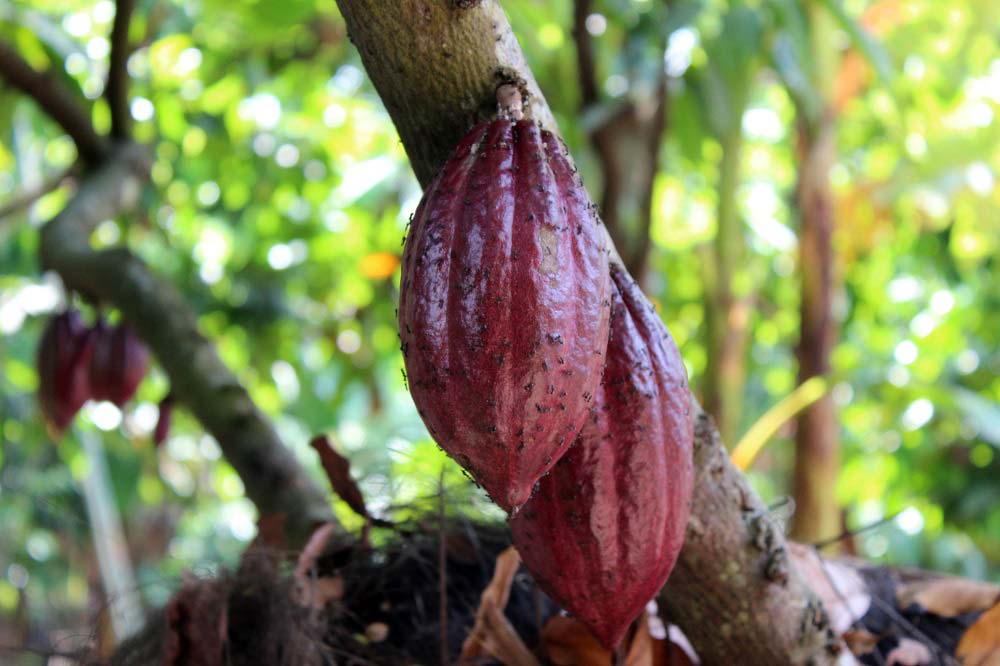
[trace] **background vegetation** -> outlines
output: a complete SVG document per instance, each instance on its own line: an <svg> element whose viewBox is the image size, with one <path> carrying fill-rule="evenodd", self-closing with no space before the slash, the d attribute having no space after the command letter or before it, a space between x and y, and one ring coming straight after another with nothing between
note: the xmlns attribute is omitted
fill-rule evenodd
<svg viewBox="0 0 1000 666"><path fill-rule="evenodd" d="M853 540L860 556L885 563L915 565L996 580L1000 573L1000 253L1000 121L1000 6L990 0L720 1L595 0L591 3L504 0L504 6L595 199L615 174L628 176L640 149L660 148L646 221L640 196L623 196L617 237L633 267L647 261L643 282L681 347L693 383L716 413L730 445L799 384L802 207L797 192L816 127L830 127L835 139L829 173L834 228L830 309L836 334L828 377L841 453L827 507L850 530L894 517ZM153 180L137 216L105 221L93 236L97 247L125 243L185 294L200 326L318 481L324 481L307 439L323 431L335 433L376 513L434 493L443 467L450 492L470 496L472 510L498 515L430 441L404 388L394 318L402 235L420 194L393 126L369 84L333 2L308 0L224 2L141 1L130 34L139 47L129 60L136 139L154 144ZM169 439L159 450L150 444L159 402L170 388L157 369L123 413L108 403L90 404L59 443L49 438L35 402L34 349L46 317L63 306L58 279L38 274L38 227L61 209L72 192L76 147L29 98L7 87L0 92L0 581L0 635L90 626L104 602L81 484L94 465L83 449L87 436L102 442L145 603L162 605L184 570L209 571L233 560L255 533L256 514L215 442L181 409ZM111 121L103 95L115 5L111 0L1 0L0 37L37 69L52 71L76 89L102 131ZM795 421L783 426L749 468L756 489L787 515L795 462ZM630 160L617 172L597 136L624 107L642 116L663 103L665 127L618 140ZM720 365L719 343L734 359L724 375ZM345 524L358 525L345 506L334 508ZM593 51L589 66L578 57L585 41Z"/></svg>

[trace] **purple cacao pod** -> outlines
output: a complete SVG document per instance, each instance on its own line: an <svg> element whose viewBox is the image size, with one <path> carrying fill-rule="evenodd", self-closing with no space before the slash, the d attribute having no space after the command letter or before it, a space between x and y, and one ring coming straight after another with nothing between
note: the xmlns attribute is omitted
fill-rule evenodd
<svg viewBox="0 0 1000 666"><path fill-rule="evenodd" d="M400 335L410 391L422 418L438 444L465 468L502 508L512 512L529 498L536 481L554 465L576 437L587 414L588 398L596 391L606 347L609 314L607 252L600 223L560 141L531 121L498 120L472 128L427 190L414 216L404 252L399 313Z"/></svg>
<svg viewBox="0 0 1000 666"><path fill-rule="evenodd" d="M76 413L91 396L88 374L88 366L93 350L93 336L85 325L79 312L69 309L49 320L40 339L36 357L36 362L39 379L39 400L43 415L57 433L61 433L72 421Z"/></svg>
<svg viewBox="0 0 1000 666"><path fill-rule="evenodd" d="M677 559L683 541L693 488L693 424L685 369L673 340L641 290L627 275L612 266L612 310L611 333L602 383L578 440L540 484L534 496L510 522L516 547L538 584L558 603L579 618L607 648L619 644L630 624L664 584Z"/></svg>
<svg viewBox="0 0 1000 666"><path fill-rule="evenodd" d="M174 402L174 398L172 394L168 394L159 404L158 417L153 434L153 442L155 447L159 448L167 439L171 427Z"/></svg>
<svg viewBox="0 0 1000 666"><path fill-rule="evenodd" d="M94 348L90 363L90 383L93 399L98 400L108 400L120 408L130 400L147 372L149 355L146 346L124 322L114 327L110 327L101 319L94 328Z"/></svg>

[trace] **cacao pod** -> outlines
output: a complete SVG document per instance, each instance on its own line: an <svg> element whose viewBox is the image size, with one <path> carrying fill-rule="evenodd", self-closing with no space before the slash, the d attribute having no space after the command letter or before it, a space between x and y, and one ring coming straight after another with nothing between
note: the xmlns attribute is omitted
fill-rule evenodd
<svg viewBox="0 0 1000 666"><path fill-rule="evenodd" d="M512 512L528 499L537 480L555 464L576 437L597 386L606 348L609 312L607 252L598 220L561 142L533 122L501 119L474 127L462 141L427 190L413 218L403 257L399 318L401 342L410 389L420 415L438 444L464 467L501 507Z"/></svg>
<svg viewBox="0 0 1000 666"><path fill-rule="evenodd" d="M155 447L159 448L167 439L171 427L174 399L172 394L168 394L159 404L158 417L153 434L153 442Z"/></svg>
<svg viewBox="0 0 1000 666"><path fill-rule="evenodd" d="M108 400L120 408L130 400L147 372L149 356L147 346L135 335L127 324L123 323L111 328L103 320L99 320L94 329L94 346L90 364L90 373L89 377L92 396L95 400Z"/></svg>
<svg viewBox="0 0 1000 666"><path fill-rule="evenodd" d="M86 327L79 312L69 309L49 320L40 339L36 357L36 363L39 379L39 401L44 416L57 433L61 433L72 421L75 415L91 396L88 374L88 366L93 350L93 337L90 330Z"/></svg>
<svg viewBox="0 0 1000 666"><path fill-rule="evenodd" d="M677 559L683 541L693 488L693 427L685 369L673 340L641 290L627 275L612 266L612 310L611 333L603 379L589 417L575 443L548 475L543 477L534 496L510 522L516 546L526 566L543 590L590 628L597 638L609 649L619 644L630 624L664 584Z"/></svg>

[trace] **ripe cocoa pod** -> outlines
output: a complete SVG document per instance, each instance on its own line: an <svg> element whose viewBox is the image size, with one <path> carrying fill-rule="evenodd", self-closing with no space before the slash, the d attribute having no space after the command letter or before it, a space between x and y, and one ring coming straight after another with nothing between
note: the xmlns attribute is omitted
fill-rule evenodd
<svg viewBox="0 0 1000 666"><path fill-rule="evenodd" d="M39 400L43 415L57 433L61 433L72 421L76 413L91 396L88 374L88 366L93 350L93 336L85 325L79 312L69 309L54 317L50 318L40 339L36 357L36 363L39 380Z"/></svg>
<svg viewBox="0 0 1000 666"><path fill-rule="evenodd" d="M158 448L167 440L171 426L174 401L173 394L169 394L163 398L159 404L158 417L153 434L153 442L155 447Z"/></svg>
<svg viewBox="0 0 1000 666"><path fill-rule="evenodd" d="M107 400L120 407L130 400L147 372L149 355L145 344L135 335L127 324L123 323L111 328L103 320L99 320L93 329L94 339L94 348L90 363L90 371L89 378L92 396L96 400Z"/></svg>
<svg viewBox="0 0 1000 666"><path fill-rule="evenodd" d="M578 434L599 381L606 346L609 315L607 253L600 224L559 140L533 122L501 119L472 128L428 188L414 216L403 257L399 320L403 354L412 397L433 438L506 510L513 511L528 499L536 482L559 459Z"/></svg>
<svg viewBox="0 0 1000 666"><path fill-rule="evenodd" d="M590 628L597 638L609 649L619 644L630 624L663 585L675 563L683 542L693 488L693 427L685 369L673 340L641 290L628 276L612 267L612 310L611 333L604 375L589 417L575 443L548 475L543 477L534 496L510 522L516 546L526 566L543 590Z"/></svg>

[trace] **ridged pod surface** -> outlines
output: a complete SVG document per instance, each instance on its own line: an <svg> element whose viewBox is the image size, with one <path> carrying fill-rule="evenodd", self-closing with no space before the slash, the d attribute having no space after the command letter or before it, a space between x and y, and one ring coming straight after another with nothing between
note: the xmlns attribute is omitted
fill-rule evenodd
<svg viewBox="0 0 1000 666"><path fill-rule="evenodd" d="M599 381L606 346L609 314L607 252L597 218L560 141L531 121L498 120L472 128L428 188L413 218L403 258L399 313L400 335L410 390L422 419L439 445L463 466L503 509L513 511L528 499L537 480L553 466L577 436Z"/></svg>
<svg viewBox="0 0 1000 666"><path fill-rule="evenodd" d="M93 330L94 338L94 348L90 363L90 385L94 400L107 400L120 407L130 400L147 372L149 355L146 347L125 323L110 328L104 321L99 321Z"/></svg>
<svg viewBox="0 0 1000 666"><path fill-rule="evenodd" d="M535 495L510 522L516 546L528 570L551 597L586 624L604 645L612 649L621 641L630 624L666 581L682 546L693 488L693 427L685 369L673 340L641 290L627 275L612 266L612 310L611 333L603 379L592 411L576 443L539 485Z"/></svg>
<svg viewBox="0 0 1000 666"><path fill-rule="evenodd" d="M71 309L49 319L40 339L36 357L36 362L39 379L39 403L46 419L59 434L71 423L76 413L91 396L88 375L88 366L93 349L93 337L90 330L86 327L79 312Z"/></svg>

